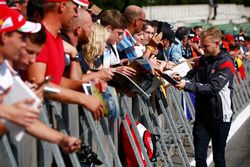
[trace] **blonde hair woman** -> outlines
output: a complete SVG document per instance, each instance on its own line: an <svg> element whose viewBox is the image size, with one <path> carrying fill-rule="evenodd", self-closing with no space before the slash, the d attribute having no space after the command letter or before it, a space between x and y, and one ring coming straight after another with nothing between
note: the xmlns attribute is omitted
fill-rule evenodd
<svg viewBox="0 0 250 167"><path fill-rule="evenodd" d="M106 46L106 42L110 34L109 33L106 28L101 25L97 23L93 24L93 31L90 35L89 38L89 42L83 46L83 49L85 57L84 57L87 62L91 68L92 67L93 67L94 60L99 56L102 55Z"/></svg>

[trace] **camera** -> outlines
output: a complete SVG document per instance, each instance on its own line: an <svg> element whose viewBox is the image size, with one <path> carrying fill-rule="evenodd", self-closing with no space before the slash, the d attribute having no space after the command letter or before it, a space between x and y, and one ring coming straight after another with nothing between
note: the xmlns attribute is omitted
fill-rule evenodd
<svg viewBox="0 0 250 167"><path fill-rule="evenodd" d="M79 150L76 154L79 160L79 161L81 164L90 165L94 164L95 165L101 165L103 164L102 161L101 162L98 158L98 155L94 152L93 152L91 147L87 145L83 144L81 146L80 152Z"/></svg>

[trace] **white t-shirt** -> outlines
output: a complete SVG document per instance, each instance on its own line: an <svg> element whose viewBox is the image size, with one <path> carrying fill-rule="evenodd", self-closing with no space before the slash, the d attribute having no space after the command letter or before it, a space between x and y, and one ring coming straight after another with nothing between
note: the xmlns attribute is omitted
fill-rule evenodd
<svg viewBox="0 0 250 167"><path fill-rule="evenodd" d="M13 83L13 76L11 72L10 67L6 59L1 65L0 63L0 93L1 93L10 87Z"/></svg>
<svg viewBox="0 0 250 167"><path fill-rule="evenodd" d="M118 53L116 44L112 45L107 45L107 47L105 49L103 56L103 66L104 68L108 68L112 65L119 64L120 62L119 54Z"/></svg>
<svg viewBox="0 0 250 167"><path fill-rule="evenodd" d="M3 104L14 104L12 103L19 101L24 99L22 98L33 98L36 100L35 101L31 106L37 107L40 102L39 98L28 88L22 80L17 74L17 73L9 64L7 60L5 60L0 66L0 91L2 92L11 87L12 87L9 93L4 98ZM17 142L19 142L23 137L24 133L24 129L20 126L9 121L5 119L0 118L0 122L4 124L8 130ZM15 85L18 85L18 89L15 89ZM18 84L17 83L18 80Z"/></svg>

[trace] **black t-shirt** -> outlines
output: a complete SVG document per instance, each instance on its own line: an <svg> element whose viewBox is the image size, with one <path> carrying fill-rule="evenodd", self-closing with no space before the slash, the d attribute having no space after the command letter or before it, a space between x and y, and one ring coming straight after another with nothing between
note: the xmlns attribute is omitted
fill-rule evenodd
<svg viewBox="0 0 250 167"><path fill-rule="evenodd" d="M89 65L87 63L84 58L84 54L81 46L79 45L78 44L77 49L79 58L79 62L82 70L82 72L86 74L89 69ZM60 33L62 34L60 34L63 40L69 43L70 43L70 40L68 36L63 32ZM68 69L67 65L65 68L65 71L69 70Z"/></svg>
<svg viewBox="0 0 250 167"><path fill-rule="evenodd" d="M78 53L79 57L79 62L81 66L82 72L86 74L89 69L90 68L88 64L84 58L84 54L81 46L78 45L77 48Z"/></svg>

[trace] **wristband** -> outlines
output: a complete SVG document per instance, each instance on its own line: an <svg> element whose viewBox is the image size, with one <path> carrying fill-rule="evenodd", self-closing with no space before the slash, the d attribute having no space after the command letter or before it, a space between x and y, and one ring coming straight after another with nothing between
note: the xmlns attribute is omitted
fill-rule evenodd
<svg viewBox="0 0 250 167"><path fill-rule="evenodd" d="M150 50L152 52L156 51L154 50L156 49L152 46L146 46L146 48Z"/></svg>

